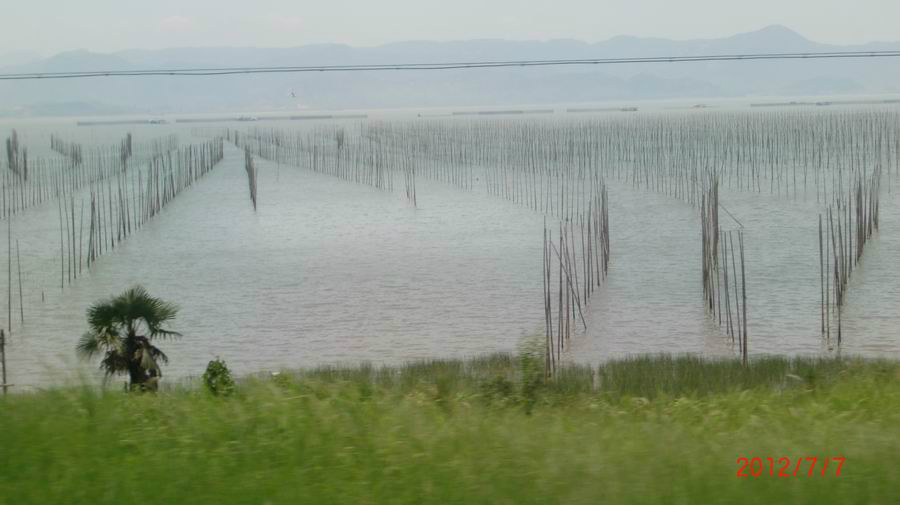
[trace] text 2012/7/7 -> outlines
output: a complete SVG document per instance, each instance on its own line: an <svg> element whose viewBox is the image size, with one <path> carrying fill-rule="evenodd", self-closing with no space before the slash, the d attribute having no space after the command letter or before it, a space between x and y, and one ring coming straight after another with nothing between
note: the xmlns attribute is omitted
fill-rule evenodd
<svg viewBox="0 0 900 505"><path fill-rule="evenodd" d="M800 457L793 461L787 457L774 458L770 457L756 457L750 458L741 456L737 461L740 466L737 472L737 477L758 477L762 476L779 477L798 477L831 476L840 477L842 468L847 457L818 458L814 457Z"/></svg>

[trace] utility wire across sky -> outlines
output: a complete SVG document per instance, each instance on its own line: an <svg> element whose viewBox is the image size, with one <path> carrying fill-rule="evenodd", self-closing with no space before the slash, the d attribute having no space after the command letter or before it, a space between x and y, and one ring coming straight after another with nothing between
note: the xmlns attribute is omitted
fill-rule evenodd
<svg viewBox="0 0 900 505"><path fill-rule="evenodd" d="M638 57L581 59L530 60L428 63L372 64L308 66L227 67L223 68L181 68L134 70L112 70L0 74L0 80L70 79L75 78L109 77L172 76L215 76L249 74L280 73L343 72L368 71L412 71L520 67L662 63L679 63L725 61L871 58L900 57L900 51L854 51L850 52L773 53L688 56Z"/></svg>

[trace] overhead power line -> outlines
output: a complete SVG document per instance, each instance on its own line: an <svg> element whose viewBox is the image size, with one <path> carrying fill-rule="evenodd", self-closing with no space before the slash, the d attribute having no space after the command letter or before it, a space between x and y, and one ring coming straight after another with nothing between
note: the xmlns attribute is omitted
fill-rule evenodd
<svg viewBox="0 0 900 505"><path fill-rule="evenodd" d="M334 65L304 66L225 67L221 68L179 68L136 70L109 70L87 71L20 73L0 74L0 80L69 79L74 78L105 77L176 76L214 76L248 74L282 73L341 72L366 71L410 71L549 66L629 64L770 60L871 58L900 57L900 51L854 51L850 52L772 53L684 56L569 59L425 63Z"/></svg>

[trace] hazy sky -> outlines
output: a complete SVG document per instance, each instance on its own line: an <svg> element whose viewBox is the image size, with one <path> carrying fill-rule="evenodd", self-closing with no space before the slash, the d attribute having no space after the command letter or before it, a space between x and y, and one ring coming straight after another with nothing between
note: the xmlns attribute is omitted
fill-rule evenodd
<svg viewBox="0 0 900 505"><path fill-rule="evenodd" d="M129 48L151 48L197 46L295 46L316 43L339 43L368 46L404 40L451 40L481 38L534 39L573 38L593 42L619 35L649 36L682 39L720 37L781 23L816 41L843 44L881 40L900 41L900 0L459 0L158 0L28 0L4 2L0 40L0 54L19 51L33 51L46 55L64 50L79 49L106 52Z"/></svg>

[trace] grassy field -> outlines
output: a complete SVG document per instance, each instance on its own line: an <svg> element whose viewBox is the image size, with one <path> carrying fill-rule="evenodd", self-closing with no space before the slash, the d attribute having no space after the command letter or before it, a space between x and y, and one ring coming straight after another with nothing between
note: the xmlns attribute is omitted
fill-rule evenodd
<svg viewBox="0 0 900 505"><path fill-rule="evenodd" d="M527 357L493 356L471 361L439 361L394 368L323 369L242 380L231 397L214 397L197 388L180 388L155 394L130 394L79 387L10 395L0 400L0 504L147 504L414 503L567 504L637 503L730 504L741 503L900 504L900 363L884 361L756 359L747 368L734 361L708 361L686 357L643 357L610 363L597 371L574 367L550 384L542 380L539 362ZM794 477L769 477L768 465L760 477L737 478L739 456L791 458L790 474L797 457L846 457L839 477L830 465L827 476L807 476L807 465Z"/></svg>

